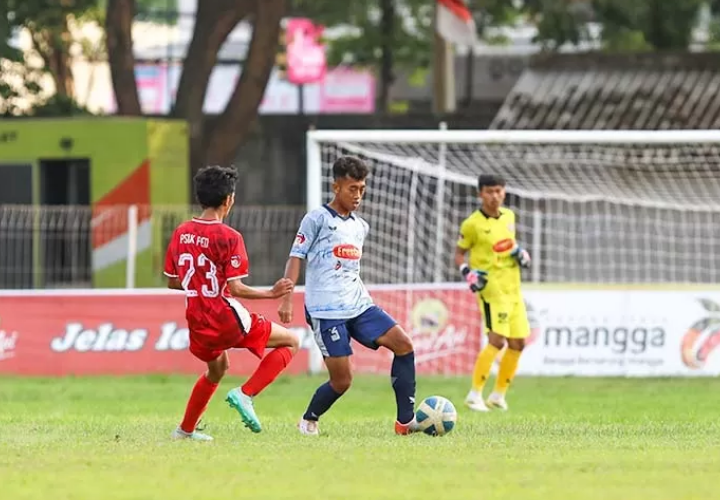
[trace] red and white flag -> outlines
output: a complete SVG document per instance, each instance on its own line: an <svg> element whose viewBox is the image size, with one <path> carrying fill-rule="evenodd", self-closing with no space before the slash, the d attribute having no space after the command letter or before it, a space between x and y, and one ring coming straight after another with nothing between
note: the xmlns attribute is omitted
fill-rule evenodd
<svg viewBox="0 0 720 500"><path fill-rule="evenodd" d="M449 42L464 45L474 45L477 41L477 35L476 26L470 11L462 0L437 0L436 23L436 29L439 35Z"/></svg>

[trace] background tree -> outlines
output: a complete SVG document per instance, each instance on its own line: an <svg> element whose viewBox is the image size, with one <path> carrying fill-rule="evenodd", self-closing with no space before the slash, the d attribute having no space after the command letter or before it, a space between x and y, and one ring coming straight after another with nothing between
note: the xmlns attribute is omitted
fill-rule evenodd
<svg viewBox="0 0 720 500"><path fill-rule="evenodd" d="M189 121L191 135L191 164L194 169L207 163L227 164L232 162L257 113L273 66L279 38L280 22L285 14L286 0L204 0L198 3L193 34L185 59L171 115ZM108 56L119 115L138 115L141 111L134 73L135 63L131 27L137 8L135 0L108 0L106 24ZM219 50L233 29L243 20L251 21L253 32L242 73L223 112L207 127L204 118L203 106L211 73L217 63Z"/></svg>
<svg viewBox="0 0 720 500"><path fill-rule="evenodd" d="M426 0L373 0L365 2L329 0L292 0L291 15L307 17L320 24L333 28L332 40L328 45L328 63L332 66L343 65L370 68L378 75L378 110L387 110L389 102L389 89L395 79L395 70L402 68L421 70L428 68L431 60L431 54L434 2Z"/></svg>
<svg viewBox="0 0 720 500"><path fill-rule="evenodd" d="M351 65L357 67L371 68L378 77L378 96L377 109L383 111L388 109L390 87L395 80L397 71L406 70L422 76L431 65L434 24L435 2L430 0L370 0L365 2L328 0L291 0L291 15L308 17L325 26L333 27L328 46L328 62L332 65ZM467 5L476 17L479 36L491 43L504 43L505 39L492 33L491 28L508 25L518 21L525 11L508 0L468 0Z"/></svg>
<svg viewBox="0 0 720 500"><path fill-rule="evenodd" d="M690 45L700 9L705 0L527 0L522 4L529 17L538 27L538 40L545 48L556 49L566 43L575 44L592 39L588 27L588 22L593 21L601 26L600 40L605 50L612 51L662 50L686 50Z"/></svg>
<svg viewBox="0 0 720 500"><path fill-rule="evenodd" d="M48 0L7 0L15 27L26 29L30 36L32 48L42 60L44 70L52 77L56 93L62 97L75 98L74 81L71 68L73 46L76 42L70 28L89 10L96 8L98 0L65 0L61 2L55 2Z"/></svg>
<svg viewBox="0 0 720 500"><path fill-rule="evenodd" d="M88 22L101 27L105 16L105 0L6 0L0 3L0 78L0 112L7 115L26 114L58 116L87 113L86 109L76 103L77 94L71 65L81 57L90 63L105 61L104 39L92 40L83 36L79 30ZM173 22L174 18L159 14L161 9L168 5L168 0L138 0L143 19L159 22ZM22 32L28 34L31 46L29 51L23 52L9 44L13 34ZM46 74L52 80L54 89L46 96L41 96L42 80ZM32 104L28 109L21 104L28 101Z"/></svg>

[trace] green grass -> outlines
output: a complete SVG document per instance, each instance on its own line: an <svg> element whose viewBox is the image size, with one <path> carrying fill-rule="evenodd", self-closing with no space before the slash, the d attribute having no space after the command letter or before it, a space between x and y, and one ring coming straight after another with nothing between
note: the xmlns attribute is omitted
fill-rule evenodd
<svg viewBox="0 0 720 500"><path fill-rule="evenodd" d="M393 435L394 399L386 377L358 377L352 390L323 418L321 438L300 437L294 425L321 378L282 378L257 399L256 407L265 427L262 434L252 435L223 403L224 394L237 380L225 380L206 414L207 431L217 439L212 443L172 442L167 438L179 419L194 378L170 377L28 379L0 377L0 498L9 500L220 499L478 499L667 500L720 498L720 379L665 380L619 379L518 379L510 395L510 413L472 414L461 406L467 379L422 378L418 383L418 397L439 394L454 400L459 410L459 424L451 434L437 439L422 435L400 437Z"/></svg>

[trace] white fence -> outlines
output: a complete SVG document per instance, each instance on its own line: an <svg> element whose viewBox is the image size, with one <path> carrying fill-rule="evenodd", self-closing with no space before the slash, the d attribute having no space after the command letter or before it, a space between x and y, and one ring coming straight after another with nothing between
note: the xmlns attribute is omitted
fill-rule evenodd
<svg viewBox="0 0 720 500"><path fill-rule="evenodd" d="M101 209L84 206L36 206L0 205L0 289L88 288L95 286L93 275L104 264L111 265L117 262L130 262L129 267L132 271L135 254L152 248L154 253L150 272L161 275L162 255L170 235L177 224L194 213L194 207L105 207ZM248 206L234 208L227 222L245 235L252 268L250 283L264 285L272 282L281 274L292 241L305 207ZM119 286L132 285L136 277L135 272L127 272L127 279ZM109 247L114 247L116 255L108 256Z"/></svg>

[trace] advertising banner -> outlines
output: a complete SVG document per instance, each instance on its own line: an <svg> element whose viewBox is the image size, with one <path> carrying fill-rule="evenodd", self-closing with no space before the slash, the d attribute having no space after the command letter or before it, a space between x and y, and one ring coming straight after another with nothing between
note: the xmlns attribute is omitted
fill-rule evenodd
<svg viewBox="0 0 720 500"><path fill-rule="evenodd" d="M620 376L675 376L720 375L720 320L720 290L706 290L669 291L657 290L534 290L525 292L525 296L532 332L530 345L526 348L520 363L519 374L536 375Z"/></svg>
<svg viewBox="0 0 720 500"><path fill-rule="evenodd" d="M292 18L287 21L286 33L287 41L287 80L296 85L301 85L319 82L324 78L327 69L326 62L325 48L320 40L323 32L324 27L314 24L310 19L300 18Z"/></svg>
<svg viewBox="0 0 720 500"><path fill-rule="evenodd" d="M531 289L524 293L532 331L517 374L549 376L720 376L720 290L692 291ZM184 298L181 293L163 290L132 291L89 290L81 291L1 292L0 297L0 373L27 375L199 373L204 365L188 352L188 333L184 317ZM481 319L474 296L455 284L404 287L370 287L375 302L398 320L413 339L418 374L470 375L482 341ZM294 359L287 373L304 373L323 369L304 318L302 290L294 294L295 316L289 327L303 337L303 348ZM393 355L387 350L371 351L354 342L352 363L357 373L389 373ZM256 367L259 360L242 350L231 351L231 374L248 374ZM247 301L247 307L277 322L277 301Z"/></svg>
<svg viewBox="0 0 720 500"><path fill-rule="evenodd" d="M373 113L375 109L375 98L376 78L370 71L338 67L340 68L325 68L322 79L305 85L302 89L304 113L327 114L350 113L364 114ZM181 73L181 67L177 65L137 65L135 71L142 111L146 114L167 114L175 99ZM277 70L272 71L258 111L260 115L283 114L296 114L300 112L299 90L296 85L282 78ZM212 71L209 81L203 108L209 114L222 113L241 75L241 67L237 65L218 65ZM114 95L110 92L105 97L98 99L100 107L111 112L116 110Z"/></svg>
<svg viewBox="0 0 720 500"><path fill-rule="evenodd" d="M88 290L82 291L4 292L0 297L0 372L24 375L142 374L147 373L199 373L205 366L188 352L188 333L184 316L184 297L182 293L162 290L139 291ZM419 373L455 373L472 361L479 346L480 332L476 318L461 313L472 303L472 297L453 290L380 290L373 293L377 302L402 324L412 325ZM304 318L302 291L294 294L295 315L290 327L304 337L304 345L288 369L287 373L303 373L309 371L312 339ZM354 363L359 372L388 372L392 359L390 352L371 351L355 343ZM243 350L232 350L231 355L231 374L249 374L257 365L258 359ZM277 301L247 301L247 307L277 322Z"/></svg>

